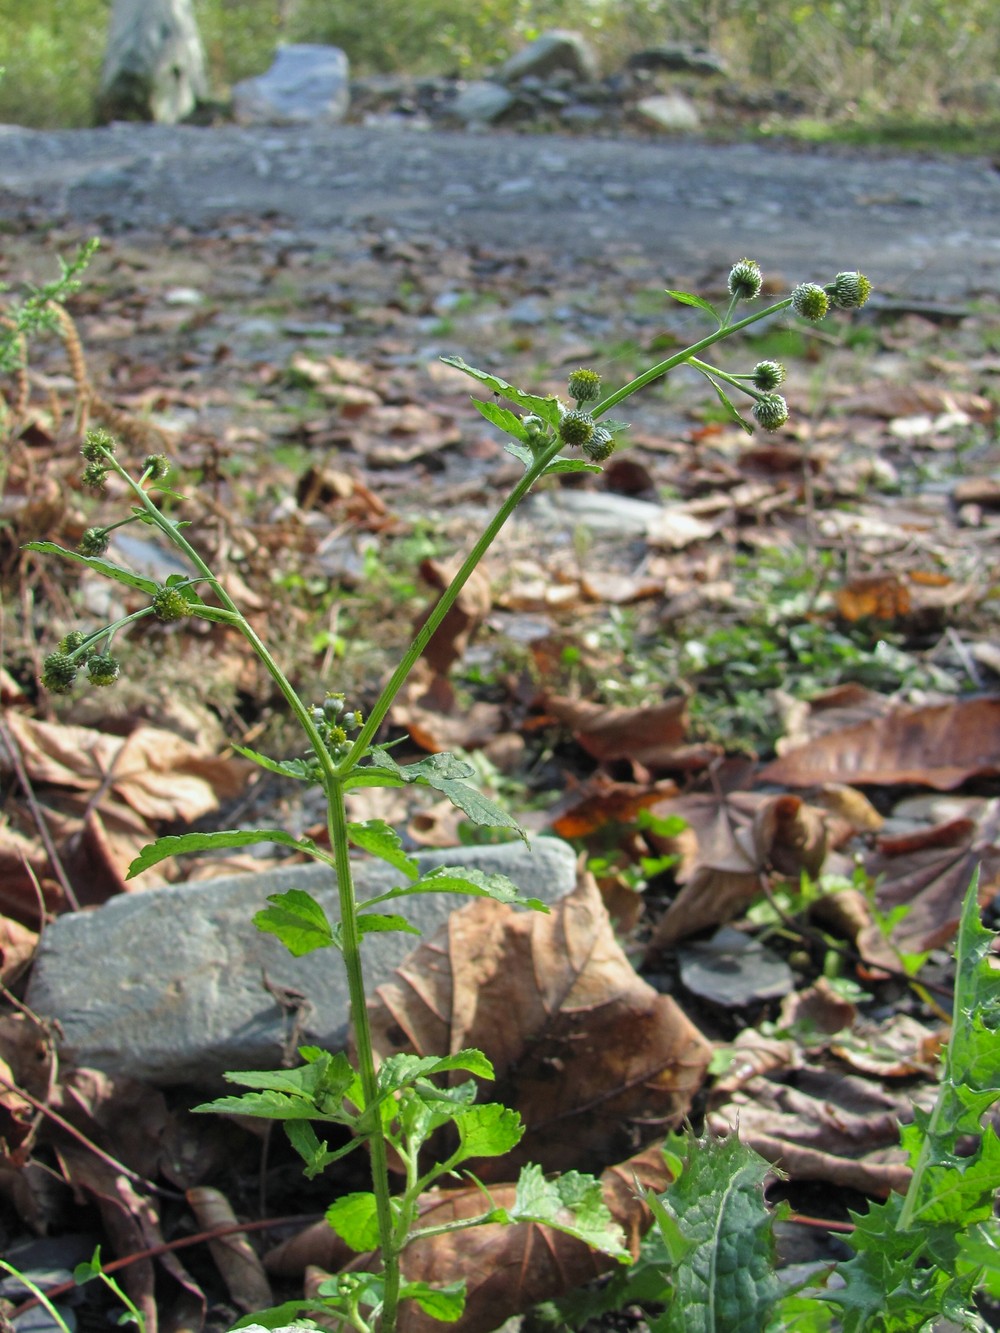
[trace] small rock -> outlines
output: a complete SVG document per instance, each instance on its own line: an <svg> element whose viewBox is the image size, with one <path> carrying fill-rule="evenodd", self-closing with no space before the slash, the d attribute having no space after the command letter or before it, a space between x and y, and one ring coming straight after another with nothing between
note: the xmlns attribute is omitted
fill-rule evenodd
<svg viewBox="0 0 1000 1333"><path fill-rule="evenodd" d="M687 989L699 997L729 1008L737 1008L788 994L794 988L794 978L787 964L757 941L730 927L722 927L707 941L682 948L677 952L681 979Z"/></svg>
<svg viewBox="0 0 1000 1333"><path fill-rule="evenodd" d="M499 84L484 80L467 82L446 109L447 117L469 124L484 124L498 121L514 104L515 98L508 90Z"/></svg>
<svg viewBox="0 0 1000 1333"><path fill-rule="evenodd" d="M553 29L543 34L528 46L508 59L500 69L500 79L506 83L516 82L527 77L544 78L558 71L565 71L577 78L592 81L598 78L598 63L592 48L580 34L569 30Z"/></svg>
<svg viewBox="0 0 1000 1333"><path fill-rule="evenodd" d="M668 44L645 49L630 55L627 65L630 70L662 70L673 72L709 75L726 73L725 61L717 54L703 47L686 44Z"/></svg>
<svg viewBox="0 0 1000 1333"><path fill-rule="evenodd" d="M238 82L233 89L233 113L238 124L298 125L319 122L331 123L341 120L347 112L349 104L348 57L337 47L309 44L294 44L278 48L273 64L265 74Z"/></svg>
<svg viewBox="0 0 1000 1333"><path fill-rule="evenodd" d="M225 1070L279 1068L293 1020L263 983L300 992L307 1003L295 1041L340 1050L346 1042L349 1004L346 977L332 949L294 959L275 937L257 932L251 919L271 895L299 887L313 893L333 922L340 916L330 868L314 863L153 889L113 898L97 910L59 917L44 933L30 982L28 1002L36 1013L58 1020L63 1059L163 1086L185 1083L216 1089ZM575 888L577 860L571 847L555 838L534 838L530 850L517 843L425 853L416 857L422 873L437 865L457 865L506 874L526 894L552 903ZM389 978L417 941L413 934L372 932L364 939L366 976L370 991ZM427 894L393 901L389 910L405 916L429 937L464 900L452 894ZM358 897L363 900L399 884L402 876L385 863L362 860L354 864Z"/></svg>
<svg viewBox="0 0 1000 1333"><path fill-rule="evenodd" d="M645 97L637 103L635 109L637 115L657 128L675 131L688 131L700 128L701 122L696 106L689 99L679 92Z"/></svg>

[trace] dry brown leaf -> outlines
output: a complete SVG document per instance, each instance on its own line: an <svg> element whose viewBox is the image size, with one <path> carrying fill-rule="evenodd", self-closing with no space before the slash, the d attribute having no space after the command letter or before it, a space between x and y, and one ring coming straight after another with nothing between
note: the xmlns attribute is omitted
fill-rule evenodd
<svg viewBox="0 0 1000 1333"><path fill-rule="evenodd" d="M208 1241L210 1252L232 1298L240 1310L247 1313L270 1307L274 1302L270 1284L260 1258L249 1242L245 1232L232 1232ZM208 1231L237 1224L236 1216L227 1198L221 1191L208 1187L196 1187L186 1191L186 1198L201 1229Z"/></svg>
<svg viewBox="0 0 1000 1333"><path fill-rule="evenodd" d="M556 904L551 914L521 913L491 900L479 900L452 915L444 932L421 945L397 971L395 979L380 988L370 1006L375 1047L381 1059L402 1049L443 1056L471 1046L483 1050L497 1071L489 1096L520 1111L527 1130L521 1144L499 1164L489 1160L475 1170L487 1180L530 1159L547 1170L596 1169L627 1154L655 1126L678 1123L701 1083L712 1050L669 997L660 994L638 977L616 940L595 882L586 875L573 893Z"/></svg>
<svg viewBox="0 0 1000 1333"><path fill-rule="evenodd" d="M0 916L0 982L5 986L11 986L22 973L32 958L39 938L36 932L5 916Z"/></svg>
<svg viewBox="0 0 1000 1333"><path fill-rule="evenodd" d="M676 795L678 789L672 781L665 780L649 785L613 782L605 773L597 772L561 799L552 815L550 826L559 836L567 840L587 836L611 823L632 824L640 811L656 805L665 799Z"/></svg>
<svg viewBox="0 0 1000 1333"><path fill-rule="evenodd" d="M859 1072L875 1078L934 1078L938 1069L943 1041L941 1033L933 1031L909 1015L896 1012L885 1022L859 1025L829 1045L830 1052Z"/></svg>
<svg viewBox="0 0 1000 1333"><path fill-rule="evenodd" d="M910 591L896 575L858 577L836 591L835 600L838 615L843 619L852 622L870 618L885 621L891 621L908 615L911 609Z"/></svg>
<svg viewBox="0 0 1000 1333"><path fill-rule="evenodd" d="M818 1180L880 1196L905 1187L910 1175L899 1141L899 1125L912 1119L914 1104L927 1109L933 1101L934 1087L894 1093L864 1079L807 1065L796 1070L792 1081L780 1077L755 1077L738 1090L726 1104L710 1112L707 1125L716 1136L738 1131L740 1139L797 1180Z"/></svg>
<svg viewBox="0 0 1000 1333"><path fill-rule="evenodd" d="M949 791L974 776L994 776L1000 772L1000 697L963 700L915 709L898 709L881 718L826 734L768 764L760 772L759 781L792 786L810 786L833 781L857 784L888 784L915 783Z"/></svg>
<svg viewBox="0 0 1000 1333"><path fill-rule="evenodd" d="M544 699L544 708L572 731L579 743L592 757L602 762L624 759L650 767L667 765L685 744L687 724L686 698L679 697L650 708L620 708L550 695Z"/></svg>

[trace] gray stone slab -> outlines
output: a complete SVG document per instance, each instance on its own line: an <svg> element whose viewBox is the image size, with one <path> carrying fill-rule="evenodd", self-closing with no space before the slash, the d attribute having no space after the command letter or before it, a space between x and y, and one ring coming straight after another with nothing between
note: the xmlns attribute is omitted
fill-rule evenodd
<svg viewBox="0 0 1000 1333"><path fill-rule="evenodd" d="M34 1012L59 1021L61 1055L80 1064L166 1086L184 1083L215 1090L225 1070L278 1067L292 1021L264 985L264 973L272 985L302 991L311 1006L299 1041L337 1050L345 1045L348 1027L348 993L341 957L329 948L295 959L274 937L259 933L250 920L272 894L303 887L319 900L332 922L340 918L336 890L330 868L314 863L149 890L112 899L97 910L60 917L44 932L26 998ZM536 838L529 849L518 843L426 853L417 857L422 872L439 865L460 865L505 874L526 894L552 903L575 887L575 855L571 847L554 838ZM363 948L369 992L386 980L418 941L408 933L367 935ZM444 893L395 900L387 910L403 914L428 937L468 900ZM358 898L366 898L400 884L400 875L385 863L366 860L355 863Z"/></svg>

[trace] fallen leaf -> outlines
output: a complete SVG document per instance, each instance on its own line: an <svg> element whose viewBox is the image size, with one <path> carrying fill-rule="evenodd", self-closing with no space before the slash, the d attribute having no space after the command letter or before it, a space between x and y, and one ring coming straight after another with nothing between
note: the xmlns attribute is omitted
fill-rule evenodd
<svg viewBox="0 0 1000 1333"><path fill-rule="evenodd" d="M274 1302L270 1284L260 1259L247 1238L246 1232L234 1232L208 1241L209 1250L235 1304L246 1314L270 1307ZM221 1191L206 1186L188 1189L185 1196L201 1231L234 1226L237 1219L230 1203Z"/></svg>
<svg viewBox="0 0 1000 1333"><path fill-rule="evenodd" d="M973 777L996 776L1000 771L1000 697L967 699L915 709L898 708L882 718L827 734L783 755L759 771L759 781L791 786L811 786L833 781L861 785L914 783L948 791Z"/></svg>
<svg viewBox="0 0 1000 1333"><path fill-rule="evenodd" d="M664 766L684 746L687 726L686 699L681 696L654 707L620 708L550 695L544 698L543 707L572 731L579 744L593 757L602 762L624 759L650 767Z"/></svg>
<svg viewBox="0 0 1000 1333"><path fill-rule="evenodd" d="M442 1056L470 1046L483 1050L497 1071L489 1096L520 1111L527 1129L523 1141L500 1164L487 1160L476 1172L487 1180L530 1159L548 1170L594 1170L623 1156L656 1125L674 1124L686 1113L710 1059L710 1047L669 997L660 994L638 977L616 940L594 880L585 875L577 889L546 915L519 912L489 900L479 900L452 915L444 932L419 946L370 1004L375 1048L381 1058L402 1050Z"/></svg>

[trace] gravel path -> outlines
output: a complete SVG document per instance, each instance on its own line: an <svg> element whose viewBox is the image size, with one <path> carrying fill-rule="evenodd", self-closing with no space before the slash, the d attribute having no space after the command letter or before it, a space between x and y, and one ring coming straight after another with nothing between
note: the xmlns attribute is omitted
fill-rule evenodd
<svg viewBox="0 0 1000 1333"><path fill-rule="evenodd" d="M883 293L914 299L959 300L1000 295L1000 174L983 159L926 159L680 141L447 133L341 126L320 130L200 128L121 124L101 129L48 132L0 125L0 218L36 208L74 223L115 231L182 224L216 228L235 217L271 214L295 234L314 236L373 226L507 248L521 244L561 251L569 259L605 250L630 250L661 263L665 278L749 255L790 280L825 279L840 268L860 266Z"/></svg>

